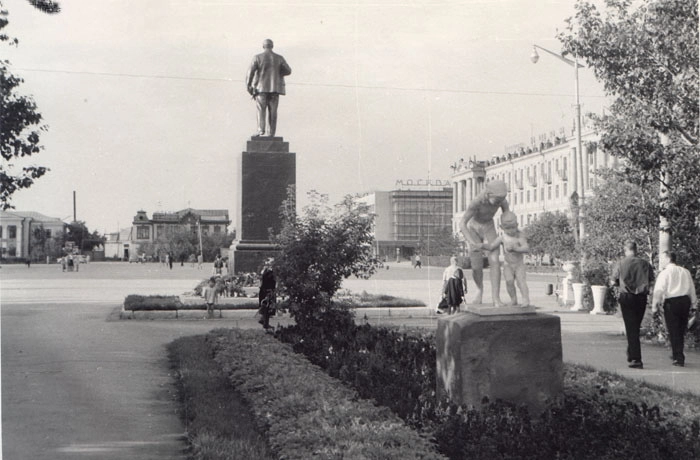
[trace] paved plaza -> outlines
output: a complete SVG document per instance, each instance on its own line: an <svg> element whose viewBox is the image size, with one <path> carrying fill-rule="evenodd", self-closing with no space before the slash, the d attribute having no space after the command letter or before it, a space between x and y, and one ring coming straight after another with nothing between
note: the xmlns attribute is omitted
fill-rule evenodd
<svg viewBox="0 0 700 460"><path fill-rule="evenodd" d="M92 263L82 266L79 272L63 273L58 265L6 265L0 268L0 315L2 339L2 415L3 453L6 458L59 459L170 459L183 458L185 428L178 417L173 375L168 367L165 346L177 337L203 333L218 327L259 328L251 311L225 312L224 319L146 320L119 320L117 312L127 294L180 294L190 290L203 278L211 274L211 263L201 271L188 265L169 268L156 264ZM532 300L542 312L555 314L561 317L564 361L584 363L676 389L700 393L700 353L689 352L685 369L672 368L667 348L643 344L644 370L633 370L626 367L621 319L614 316L597 316L560 309L553 298L545 295L546 284L553 282L553 275L530 275ZM435 328L438 320L432 309L440 295L442 268L427 267L418 270L405 263L390 265L369 280L347 280L344 287L356 292L383 293L422 300L429 307L395 310L369 309L358 314L358 319L391 326Z"/></svg>

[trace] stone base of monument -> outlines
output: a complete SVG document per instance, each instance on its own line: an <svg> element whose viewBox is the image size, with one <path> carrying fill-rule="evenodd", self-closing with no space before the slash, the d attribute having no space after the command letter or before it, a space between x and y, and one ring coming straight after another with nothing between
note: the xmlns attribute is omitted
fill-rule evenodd
<svg viewBox="0 0 700 460"><path fill-rule="evenodd" d="M563 367L560 318L553 315L534 313L534 308L525 312L522 307L499 307L471 306L469 312L455 315L439 320L436 339L437 351L437 391L439 395L448 395L453 402L479 408L484 398L494 401L499 399L528 407L532 415L537 415L545 409L548 402L561 397L563 389Z"/></svg>
<svg viewBox="0 0 700 460"><path fill-rule="evenodd" d="M268 243L253 243L234 241L231 246L229 253L230 254L229 263L229 271L236 274L247 273L261 273L265 260L276 257L279 252L276 247Z"/></svg>
<svg viewBox="0 0 700 460"><path fill-rule="evenodd" d="M229 268L234 273L259 272L265 260L277 254L276 248L270 243L270 235L279 233L282 226L280 207L288 196L288 191L296 184L296 154L289 152L289 143L284 141L282 137L262 137L254 136L246 143L246 149L237 160L236 187L240 192L237 198L237 212L235 222L238 240L234 241L229 252Z"/></svg>

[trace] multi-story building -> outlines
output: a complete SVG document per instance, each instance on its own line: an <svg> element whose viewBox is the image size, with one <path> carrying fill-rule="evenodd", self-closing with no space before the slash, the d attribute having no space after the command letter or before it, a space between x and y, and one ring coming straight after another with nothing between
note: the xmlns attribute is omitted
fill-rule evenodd
<svg viewBox="0 0 700 460"><path fill-rule="evenodd" d="M49 238L64 235L66 225L61 219L47 216L37 212L11 211L0 211L0 245L1 257L9 259L30 257L31 251L32 236L37 232L43 232L45 237Z"/></svg>
<svg viewBox="0 0 700 460"><path fill-rule="evenodd" d="M201 226L202 236L211 233L227 233L227 228L231 223L228 210L200 210L188 208L183 210L171 213L161 212L154 212L152 219L148 218L146 211L138 211L133 221L133 228L131 235L134 243L149 242L171 235L176 228L188 228L194 233L199 231Z"/></svg>
<svg viewBox="0 0 700 460"><path fill-rule="evenodd" d="M400 188L392 191L377 191L360 196L356 200L367 205L375 216L374 228L378 256L394 258L398 250L402 257L411 257L415 252L417 247L442 231L452 228L452 207L453 193L448 181L433 180L427 181L420 180L412 181L396 181Z"/></svg>
<svg viewBox="0 0 700 460"><path fill-rule="evenodd" d="M520 226L525 227L542 212L551 211L569 212L572 199L578 197L581 189L578 185L581 181L576 149L576 138L572 136L568 138L562 135L528 147L519 146L515 151L484 161L473 159L466 161L462 160L452 165L453 205L453 230L457 235L459 231L458 225L468 205L483 189L486 183L493 180L502 180L507 184L509 192L507 198L510 207L518 216ZM605 152L597 148L597 135L591 131L582 133L582 143L584 155L583 182L584 198L590 196L596 179L593 173L600 167L615 167L616 160Z"/></svg>

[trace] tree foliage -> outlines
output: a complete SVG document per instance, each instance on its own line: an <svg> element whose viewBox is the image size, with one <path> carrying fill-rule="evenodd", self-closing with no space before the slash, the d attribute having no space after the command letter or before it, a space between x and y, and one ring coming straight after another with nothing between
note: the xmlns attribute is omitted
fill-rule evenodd
<svg viewBox="0 0 700 460"><path fill-rule="evenodd" d="M581 0L576 3L576 14L570 21L566 31L558 35L566 51L584 59L604 86L606 93L614 99L607 114L593 117L601 136L600 146L609 153L626 160L627 174L639 181L651 190L658 190L662 183L668 190L668 195L658 202L659 214L670 220L674 249L679 252L684 263L697 267L700 262L700 232L698 226L700 211L700 154L698 150L698 138L700 130L698 69L700 65L698 39L698 3L693 0L604 0L602 12L593 2Z"/></svg>
<svg viewBox="0 0 700 460"><path fill-rule="evenodd" d="M0 165L0 208L5 209L12 208L11 201L12 195L19 190L29 187L49 170L45 167L33 165L18 167L13 162L40 152L44 148L40 143L40 133L48 128L41 124L42 116L37 110L36 104L31 97L17 94L16 90L23 83L23 79L15 76L10 72L10 62L6 60L0 60L0 128L0 154L2 158ZM59 3L48 0L31 0L28 2L41 11L48 13L57 13L60 9ZM8 12L0 1L0 31L8 25ZM10 45L17 46L18 40L0 32L0 42L6 42Z"/></svg>
<svg viewBox="0 0 700 460"><path fill-rule="evenodd" d="M81 251L92 251L95 247L103 245L106 238L97 231L90 231L84 221L74 221L67 225L66 231L64 235L65 240L64 243L68 241L73 242L75 248Z"/></svg>
<svg viewBox="0 0 700 460"><path fill-rule="evenodd" d="M451 256L460 252L461 248L461 241L453 233L451 227L447 226L437 231L433 235L426 237L421 237L418 244L417 251L420 254L426 256Z"/></svg>
<svg viewBox="0 0 700 460"><path fill-rule="evenodd" d="M138 243L138 252L156 258L164 257L166 253L170 253L176 261L183 260L188 260L191 256L199 254L200 250L198 233L193 231L187 226L177 226L168 234L159 236L156 240L152 241ZM202 235L202 249L204 261L213 261L220 252L220 248L228 248L231 244L234 237L234 233L210 233L212 234Z"/></svg>
<svg viewBox="0 0 700 460"><path fill-rule="evenodd" d="M64 235L62 234L51 236L47 236L46 231L43 225L39 225L37 226L32 226L32 233L30 236L30 257L32 261L37 262L45 261L47 256L51 259L54 259L63 255L64 239Z"/></svg>
<svg viewBox="0 0 700 460"><path fill-rule="evenodd" d="M524 230L530 248L530 252L533 256L540 257L547 255L560 262L577 258L577 247L574 232L570 221L567 215L558 211L556 212L545 212L538 216L538 218L530 223Z"/></svg>
<svg viewBox="0 0 700 460"><path fill-rule="evenodd" d="M644 175L631 175L629 170L608 170L598 170L600 180L594 188L594 195L584 205L584 220L587 235L582 244L583 250L587 257L604 261L614 260L621 256L624 243L628 238L636 242L640 251L645 254L649 260L653 260L657 251L658 237L658 193L655 188L648 186Z"/></svg>
<svg viewBox="0 0 700 460"><path fill-rule="evenodd" d="M274 262L274 271L281 284L281 291L288 297L291 313L298 323L318 319L322 312L331 307L330 299L340 287L343 280L353 275L362 278L370 277L381 264L374 255L373 217L365 206L348 197L334 207L329 206L327 197L314 192L309 192L310 203L300 215L296 214L292 194L282 208L283 228L272 240L281 250Z"/></svg>

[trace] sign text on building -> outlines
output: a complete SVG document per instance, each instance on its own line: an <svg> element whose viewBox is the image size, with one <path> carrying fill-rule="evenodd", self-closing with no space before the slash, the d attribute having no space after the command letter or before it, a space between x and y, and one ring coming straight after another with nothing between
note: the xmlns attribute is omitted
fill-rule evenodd
<svg viewBox="0 0 700 460"><path fill-rule="evenodd" d="M410 179L404 180L398 179L400 180L396 180L396 186L426 186L445 187L449 187L453 184L449 180L431 179Z"/></svg>

